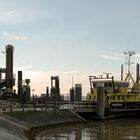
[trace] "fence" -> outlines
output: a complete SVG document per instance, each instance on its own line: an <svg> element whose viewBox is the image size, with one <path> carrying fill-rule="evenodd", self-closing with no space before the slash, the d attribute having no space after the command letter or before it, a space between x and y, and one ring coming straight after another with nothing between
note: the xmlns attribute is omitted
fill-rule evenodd
<svg viewBox="0 0 140 140"><path fill-rule="evenodd" d="M56 109L63 110L72 110L76 112L90 112L96 109L96 104L92 102L50 102L40 103L34 102L19 104L21 103L16 103L4 101L0 101L0 112L5 112L22 111L44 111Z"/></svg>

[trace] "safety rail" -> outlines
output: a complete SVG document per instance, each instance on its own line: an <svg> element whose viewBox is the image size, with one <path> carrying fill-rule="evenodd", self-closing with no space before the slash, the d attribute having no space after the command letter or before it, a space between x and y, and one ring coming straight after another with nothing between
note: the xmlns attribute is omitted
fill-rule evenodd
<svg viewBox="0 0 140 140"><path fill-rule="evenodd" d="M94 109L95 111L96 107L96 104L92 102L67 102L63 101L65 102L51 102L39 103L35 102L27 103L19 104L21 103L5 102L1 102L0 105L0 112L5 112L22 111L44 111L53 109L66 110L72 110L76 112L90 112Z"/></svg>

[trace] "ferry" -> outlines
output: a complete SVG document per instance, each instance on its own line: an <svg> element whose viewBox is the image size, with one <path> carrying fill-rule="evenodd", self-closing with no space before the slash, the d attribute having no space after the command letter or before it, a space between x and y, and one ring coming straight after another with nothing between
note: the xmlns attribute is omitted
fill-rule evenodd
<svg viewBox="0 0 140 140"><path fill-rule="evenodd" d="M90 91L87 95L86 100L92 102L93 102L93 104L97 105L97 108L96 115L99 116L98 113L99 110L103 111L103 113L102 117L113 117L122 116L135 115L139 115L140 113L140 85L139 81L140 77L139 76L139 72L138 73L136 77L136 81L135 81L130 73L131 72L129 72L126 77L125 80L115 80L114 77L109 77L108 73L107 75L104 79L104 77L100 77L98 78L95 76L89 76L90 86ZM102 98L101 96L102 99L97 99L100 98L98 89L101 84L103 85L103 93L101 94ZM137 71L139 71L139 63L138 65L137 63ZM131 81L126 79L130 78L131 80ZM101 107L98 108L98 105L99 106ZM131 82L132 80L132 84Z"/></svg>

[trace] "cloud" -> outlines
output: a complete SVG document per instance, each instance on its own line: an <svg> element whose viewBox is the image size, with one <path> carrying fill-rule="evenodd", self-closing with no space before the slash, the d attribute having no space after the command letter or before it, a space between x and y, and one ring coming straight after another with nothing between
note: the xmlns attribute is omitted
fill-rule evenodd
<svg viewBox="0 0 140 140"><path fill-rule="evenodd" d="M12 7L14 9L11 9L11 6L10 6L9 10L5 9L1 6L0 7L0 22L1 24L12 25L16 25L16 26L25 24L28 25L31 23L33 23L33 24L41 19L43 19L44 22L44 20L47 16L46 11L46 7L44 10L43 8L38 10L37 11L34 4L33 8L32 6L27 6L26 4L28 3L22 5L21 2L17 3L14 7ZM37 7L38 9L38 4L36 5Z"/></svg>
<svg viewBox="0 0 140 140"><path fill-rule="evenodd" d="M14 70L17 71L21 71L19 70L23 71L28 70L32 68L32 65L28 65L24 66L14 66Z"/></svg>
<svg viewBox="0 0 140 140"><path fill-rule="evenodd" d="M111 54L107 55L108 54L104 54L100 56L102 57L102 58L114 60L121 60L120 56L122 55L115 54Z"/></svg>
<svg viewBox="0 0 140 140"><path fill-rule="evenodd" d="M16 66L14 70L14 71L16 74L16 80L17 78L17 72L18 70L22 70L23 72L23 80L26 79L31 79L31 84L30 82L31 88L31 89L35 89L34 93L40 95L41 93L45 93L46 88L48 85L50 89L51 83L51 76L59 76L60 82L60 88L61 94L68 94L69 92L69 90L72 86L72 76L73 76L73 80L74 84L77 83L81 83L82 85L83 96L84 95L86 95L89 90L89 83L87 74L79 73L81 72L76 73L73 75L73 73L70 74L69 72L76 72L75 70L71 70L65 73L65 71L36 71L31 69L32 66L30 65L26 65L28 66ZM16 86L17 84L17 79L16 81Z"/></svg>
<svg viewBox="0 0 140 140"><path fill-rule="evenodd" d="M20 33L12 33L4 32L0 35L0 39L1 38L5 40L27 40L28 38L28 36L24 34Z"/></svg>
<svg viewBox="0 0 140 140"><path fill-rule="evenodd" d="M80 71L76 70L73 70L69 71L64 71L63 74L76 74Z"/></svg>
<svg viewBox="0 0 140 140"><path fill-rule="evenodd" d="M12 10L8 12L8 15L14 15L14 10L13 12Z"/></svg>
<svg viewBox="0 0 140 140"><path fill-rule="evenodd" d="M0 15L1 17L0 18L5 18L6 17L15 15L15 12L12 10L8 10L10 11L0 11Z"/></svg>
<svg viewBox="0 0 140 140"><path fill-rule="evenodd" d="M133 58L134 56L134 61L136 62L140 61L140 54L134 54Z"/></svg>
<svg viewBox="0 0 140 140"><path fill-rule="evenodd" d="M34 89L34 94L40 95L41 93L45 93L46 91L46 89L47 85L50 89L51 83L51 76L59 76L60 82L60 88L61 94L68 94L70 89L71 88L73 83L75 84L77 83L81 83L82 85L82 94L85 95L89 92L90 89L89 78L90 73L81 73L80 71L72 70L65 72L67 71L38 71L32 70L32 65L29 65L25 66L16 66L15 70L23 70L23 80L26 79L31 79L31 84L30 82L31 88L31 90ZM114 78L120 79L120 73L118 72L114 73L111 74L116 77ZM99 76L103 73L92 73L92 75ZM16 73L16 80L17 78L17 71ZM73 75L73 72L77 72L75 73ZM17 84L17 79L16 82Z"/></svg>
<svg viewBox="0 0 140 140"><path fill-rule="evenodd" d="M14 18L16 21L17 17L16 19L17 16L17 13L15 11L11 10L7 11L3 10L0 10L0 22L2 23L9 24L14 23ZM13 21L13 22L12 23L12 21Z"/></svg>

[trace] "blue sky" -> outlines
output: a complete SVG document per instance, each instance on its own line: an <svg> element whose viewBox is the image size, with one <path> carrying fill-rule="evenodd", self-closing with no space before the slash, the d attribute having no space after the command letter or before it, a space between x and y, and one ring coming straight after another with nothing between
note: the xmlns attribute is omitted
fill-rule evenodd
<svg viewBox="0 0 140 140"><path fill-rule="evenodd" d="M17 75L17 70L23 70L24 78L31 78L32 89L35 89L36 93L38 94L45 91L45 86L50 85L50 75L59 75L61 83L61 90L63 94L67 93L71 85L71 77L74 76L74 83L83 83L83 89L84 95L88 90L89 86L88 79L88 75L105 72L110 72L117 75L120 71L120 66L124 61L123 51L135 50L136 53L134 61L139 63L140 57L140 46L139 48L140 40L140 0L65 0L0 0L0 48L2 52L6 44L11 44L15 47L14 56L14 70ZM5 67L5 58L4 54L0 54L0 66Z"/></svg>

